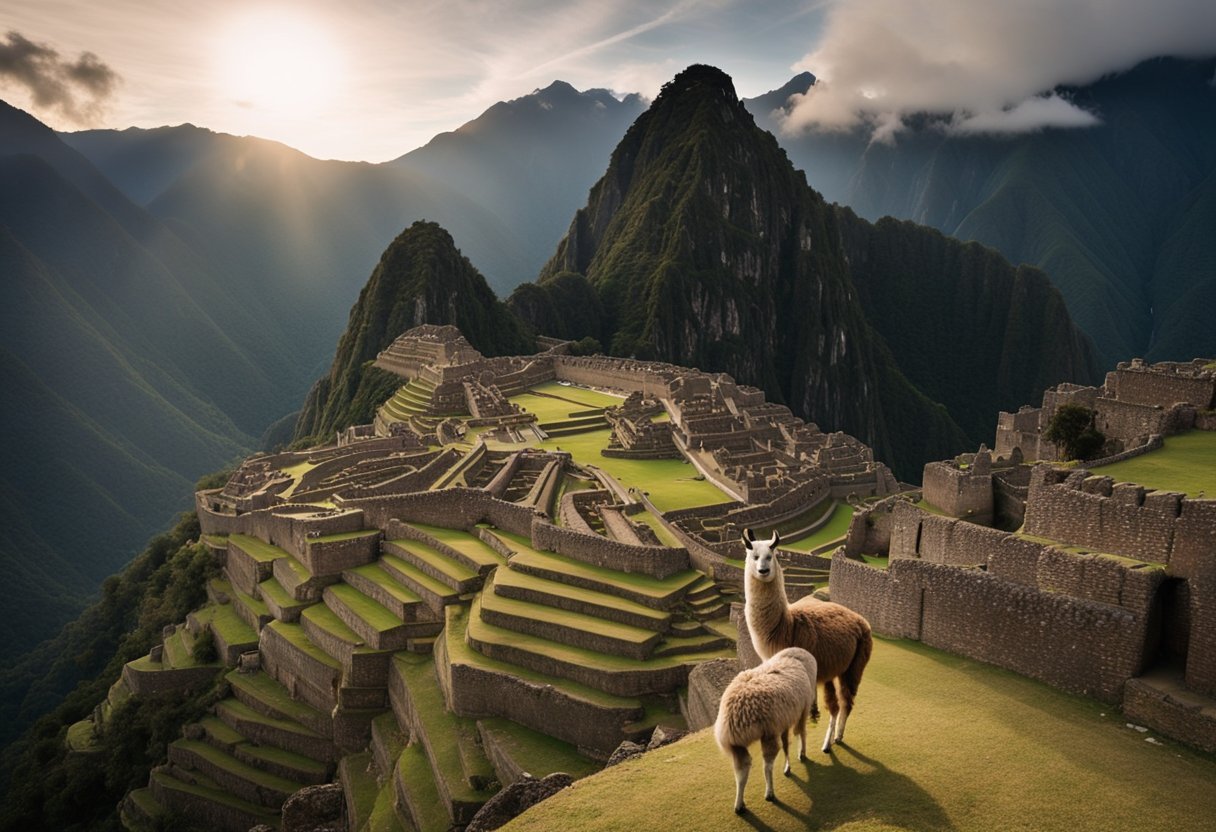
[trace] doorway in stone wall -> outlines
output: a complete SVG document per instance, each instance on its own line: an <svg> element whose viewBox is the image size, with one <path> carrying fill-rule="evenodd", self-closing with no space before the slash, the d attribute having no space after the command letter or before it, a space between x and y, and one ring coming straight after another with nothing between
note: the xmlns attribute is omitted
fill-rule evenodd
<svg viewBox="0 0 1216 832"><path fill-rule="evenodd" d="M1168 578L1162 585L1158 594L1159 602L1155 622L1150 622L1156 631L1156 650L1149 654L1146 669L1157 668L1166 668L1185 671L1191 625L1190 604L1190 590L1187 581L1181 578ZM1154 632L1150 631L1150 644L1153 643Z"/></svg>

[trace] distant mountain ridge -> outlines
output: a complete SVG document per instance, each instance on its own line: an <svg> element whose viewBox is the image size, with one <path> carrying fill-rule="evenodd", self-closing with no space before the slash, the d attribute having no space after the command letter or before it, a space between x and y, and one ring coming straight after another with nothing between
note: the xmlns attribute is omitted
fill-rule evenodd
<svg viewBox="0 0 1216 832"><path fill-rule="evenodd" d="M1216 329L1204 323L1205 311L1216 307L1216 156L1216 60L1155 59L1085 87L1061 89L1063 95L1101 118L1099 126L1012 136L960 136L932 126L932 116L919 117L890 144L872 143L863 133L783 135L777 111L806 78L748 103L760 124L774 131L794 162L829 199L846 204L870 220L887 214L929 225L953 236L993 246L1011 260L1041 266L1062 293L1074 319L1093 338L1104 365L1142 355L1150 360L1180 360L1216 352Z"/></svg>

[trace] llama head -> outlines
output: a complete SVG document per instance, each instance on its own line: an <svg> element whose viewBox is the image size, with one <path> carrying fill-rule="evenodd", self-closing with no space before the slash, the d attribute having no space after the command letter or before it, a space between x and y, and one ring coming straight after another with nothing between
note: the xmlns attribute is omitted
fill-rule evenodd
<svg viewBox="0 0 1216 832"><path fill-rule="evenodd" d="M776 556L776 548L780 541L779 534L775 529L771 538L766 541L757 540L751 529L747 528L743 532L743 541L745 548L745 573L755 579L766 583L773 580L780 573L779 566Z"/></svg>

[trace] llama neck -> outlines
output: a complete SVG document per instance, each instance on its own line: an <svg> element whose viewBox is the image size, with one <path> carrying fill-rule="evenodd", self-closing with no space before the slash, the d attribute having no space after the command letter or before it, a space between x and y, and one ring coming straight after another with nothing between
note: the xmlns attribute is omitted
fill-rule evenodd
<svg viewBox="0 0 1216 832"><path fill-rule="evenodd" d="M785 627L792 619L788 606L788 600L780 567L774 561L775 576L770 582L763 582L745 573L744 589L745 593L745 609L748 627L754 646L763 659L767 659L772 652L767 647L771 635Z"/></svg>

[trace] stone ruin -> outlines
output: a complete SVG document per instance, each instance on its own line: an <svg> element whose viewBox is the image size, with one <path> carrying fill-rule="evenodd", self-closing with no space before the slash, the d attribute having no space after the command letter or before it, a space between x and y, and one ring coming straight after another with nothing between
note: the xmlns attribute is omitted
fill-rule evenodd
<svg viewBox="0 0 1216 832"><path fill-rule="evenodd" d="M1157 448L1161 435L1188 428L1216 430L1211 414L1216 378L1211 360L1176 364L1122 363L1101 389L1063 385L1046 393L1043 408L999 416L997 450L1012 458L994 460L987 449L925 466L922 508L905 495L880 502L853 516L845 547L832 558L831 597L865 614L880 634L920 639L929 645L1005 667L1064 689L1120 705L1129 718L1207 751L1216 751L1216 501L1119 482L1084 469L1022 464L1020 457L1054 459L1056 450L1039 435L1051 412L1064 401L1080 401L1097 411L1099 424L1114 441L1132 446L1115 459ZM865 564L860 555L887 556L886 569Z"/></svg>
<svg viewBox="0 0 1216 832"><path fill-rule="evenodd" d="M1109 454L1114 455L1149 446L1155 436L1164 436L1197 427L1210 430L1216 428L1216 359L1196 359L1190 362L1166 362L1150 365L1139 359L1121 363L1108 374L1102 387L1089 387L1066 383L1045 391L1041 407L1022 406L1016 413L1000 412L998 419L995 449L996 457L1010 459L1016 452L1025 461L1060 460L1060 449L1042 436L1056 410L1064 404L1077 404L1094 411L1096 428L1107 438Z"/></svg>
<svg viewBox="0 0 1216 832"><path fill-rule="evenodd" d="M403 379L370 425L348 427L322 448L252 456L220 487L195 494L204 543L223 565L223 576L208 587L209 603L171 631L149 656L128 664L111 697L150 696L206 686L222 671L228 695L169 748L169 761L123 803L123 815L139 824L166 806L221 830L274 824L287 796L337 777L344 792L343 824L356 829L373 809L356 795L388 793L388 809L405 828L462 828L501 787L552 774L552 759L577 776L600 767L623 743L649 744L679 733L688 721L687 678L702 662L733 657L735 631L727 617L739 580L737 536L743 525L794 524L841 501L883 497L899 489L890 471L853 437L819 430L729 377L657 362L566 355L566 343L543 338L537 355L485 358L452 327L423 326L408 331L379 355L375 365ZM682 512L659 512L643 490L626 488L603 469L557 449L552 441L590 431L608 432L604 457L688 460L690 472L736 498ZM510 399L547 381L589 387L622 396L618 406L575 408L564 418L542 421ZM214 638L215 661L195 660L195 643ZM549 762L527 756L541 734L554 753Z"/></svg>

